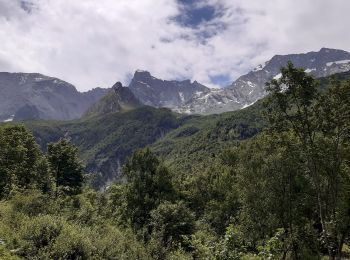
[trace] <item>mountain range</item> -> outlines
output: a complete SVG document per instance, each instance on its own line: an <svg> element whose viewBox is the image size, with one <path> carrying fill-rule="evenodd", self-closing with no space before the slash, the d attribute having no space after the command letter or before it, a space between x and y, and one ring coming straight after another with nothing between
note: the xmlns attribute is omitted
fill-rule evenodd
<svg viewBox="0 0 350 260"><path fill-rule="evenodd" d="M179 111L187 113L209 114L226 112L244 108L252 104L266 95L265 88L265 83L273 78L277 78L281 77L280 68L286 65L290 61L297 67L304 68L306 72L311 74L318 78L323 77L337 73L345 72L350 70L350 53L340 50L326 48L322 48L319 52L310 52L303 54L280 55L276 55L270 60L258 66L248 73L240 77L229 86L225 88L212 90L208 93L201 93L195 96L183 106L179 108Z"/></svg>
<svg viewBox="0 0 350 260"><path fill-rule="evenodd" d="M214 114L241 109L251 105L266 95L265 88L265 83L273 78L280 78L280 68L290 61L297 67L303 67L306 72L318 77L322 77L350 70L350 53L341 50L322 48L320 51L301 54L277 55L263 64L258 66L248 73L240 77L227 87L216 89L209 88L195 81L186 80L180 81L169 81L156 78L146 71L136 71L128 87L123 87L119 84L111 88L96 88L85 93L78 92L73 85L59 79L50 77L35 73L0 73L0 121L16 121L36 119L70 120L95 114L126 110L144 105L151 106L156 108L165 107L177 112L188 114Z"/></svg>
<svg viewBox="0 0 350 260"><path fill-rule="evenodd" d="M16 121L32 119L43 119L68 120L80 118L86 111L90 107L105 95L109 90L101 88L96 88L87 92L81 93L77 91L75 87L71 84L56 78L46 76L36 73L12 73L2 72L0 75L0 121Z"/></svg>

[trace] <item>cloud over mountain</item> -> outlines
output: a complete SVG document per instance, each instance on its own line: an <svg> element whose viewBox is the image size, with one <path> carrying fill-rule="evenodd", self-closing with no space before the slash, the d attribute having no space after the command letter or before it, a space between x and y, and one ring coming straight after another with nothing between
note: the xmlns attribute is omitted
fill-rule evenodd
<svg viewBox="0 0 350 260"><path fill-rule="evenodd" d="M0 71L9 71L38 72L59 77L73 83L82 91L99 86L109 86L118 79L127 84L136 68L149 70L157 77L167 79L195 79L206 85L227 85L240 75L276 54L296 53L319 49L324 46L349 50L350 36L346 33L350 18L347 13L350 6L350 2L345 0L319 1L304 0L268 1L254 0L250 1L236 0L203 0L199 1L187 0L86 0L82 1L60 0L0 0Z"/></svg>

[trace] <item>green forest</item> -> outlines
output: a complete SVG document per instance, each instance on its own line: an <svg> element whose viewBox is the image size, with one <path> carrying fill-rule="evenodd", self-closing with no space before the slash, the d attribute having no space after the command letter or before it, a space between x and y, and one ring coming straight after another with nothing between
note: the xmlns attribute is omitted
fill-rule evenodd
<svg viewBox="0 0 350 260"><path fill-rule="evenodd" d="M281 78L266 83L267 97L243 110L208 116L182 115L169 110L146 107L66 122L40 121L0 124L0 259L216 259L220 260L245 259L343 259L350 258L350 81L345 74L317 80L290 63L281 69ZM108 170L120 167L119 175L114 180Z"/></svg>

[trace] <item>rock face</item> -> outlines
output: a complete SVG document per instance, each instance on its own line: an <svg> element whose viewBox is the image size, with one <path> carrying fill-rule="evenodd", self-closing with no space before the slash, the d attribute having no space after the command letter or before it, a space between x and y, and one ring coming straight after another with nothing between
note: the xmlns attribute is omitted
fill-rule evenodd
<svg viewBox="0 0 350 260"><path fill-rule="evenodd" d="M69 120L78 118L94 103L109 91L105 89L99 88L83 93L78 92L74 86L66 82L59 79L50 77L35 73L10 73L2 72L0 75L0 121L39 119Z"/></svg>
<svg viewBox="0 0 350 260"><path fill-rule="evenodd" d="M280 68L285 65L290 61L297 67L303 67L306 72L318 77L322 77L337 73L348 71L350 70L350 53L340 50L323 48L317 52L311 52L303 54L279 55L274 56L271 60L262 65L260 65L247 74L240 77L229 86L225 88L217 90L212 90L207 93L203 93L196 95L183 106L177 109L182 112L189 113L210 114L236 110L244 108L252 104L266 95L265 88L265 83L273 78L280 78Z"/></svg>
<svg viewBox="0 0 350 260"><path fill-rule="evenodd" d="M126 111L140 107L142 104L134 95L129 88L123 87L121 83L117 82L112 88L107 95L106 95L88 109L84 116L86 117L93 116L102 115L114 112L121 112Z"/></svg>
<svg viewBox="0 0 350 260"><path fill-rule="evenodd" d="M155 107L165 107L170 108L175 110L184 105L196 95L198 95L210 92L210 89L204 86L197 82L191 82L190 80L180 81L169 81L158 79L152 76L149 72L145 71L136 71L132 80L129 86L130 89L134 94L143 104Z"/></svg>

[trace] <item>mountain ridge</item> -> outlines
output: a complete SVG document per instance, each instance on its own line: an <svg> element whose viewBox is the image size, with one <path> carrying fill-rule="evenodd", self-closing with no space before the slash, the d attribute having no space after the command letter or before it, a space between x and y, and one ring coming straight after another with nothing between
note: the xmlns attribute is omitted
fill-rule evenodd
<svg viewBox="0 0 350 260"><path fill-rule="evenodd" d="M206 92L210 91L209 88L201 84L196 81L192 82L188 80L179 81L173 80L172 81L159 79L152 76L150 72L146 71L138 70L134 72L134 76L130 82L129 87L134 94L143 104L148 105L155 107L165 107L175 109L180 106L183 105L195 95L195 93L202 92Z"/></svg>
<svg viewBox="0 0 350 260"><path fill-rule="evenodd" d="M180 81L159 79L155 77L148 71L137 70L125 91L130 90L129 97L131 92L142 104L158 108L163 107L169 108L178 113L207 115L212 114L219 114L224 112L238 110L249 106L266 95L265 83L273 78L278 78L280 74L280 68L290 61L297 67L302 67L307 72L318 78L350 70L350 53L342 50L322 48L320 50L299 54L275 55L268 61L236 79L233 83L224 88L216 89L209 88L195 81L185 80ZM84 115L90 110L97 109L95 104L106 95L110 97L104 99L105 105L100 107L101 112L107 103L113 104L116 100L111 98L110 89L97 88L86 92L80 92L71 84L62 80L37 73L11 73L1 72L0 77L0 121L8 122L14 120L19 121L23 120L38 119L70 120L79 118ZM115 106L113 111L119 110ZM131 108L138 102L135 101Z"/></svg>
<svg viewBox="0 0 350 260"><path fill-rule="evenodd" d="M219 113L236 110L249 106L266 95L265 87L265 83L275 77L278 78L280 74L280 68L286 65L290 61L297 67L302 67L307 72L318 78L328 76L337 73L345 72L350 70L350 53L341 50L326 48L322 48L317 52L314 51L300 54L276 55L262 65L258 66L246 74L241 76L230 85L228 87L217 90L213 90L209 93L197 96L184 106L178 109L179 112L189 113L210 114Z"/></svg>
<svg viewBox="0 0 350 260"><path fill-rule="evenodd" d="M90 106L107 93L108 90L98 88L85 92L80 92L71 84L57 78L47 76L37 73L18 73L0 72L0 121L36 119L70 120L79 118Z"/></svg>

